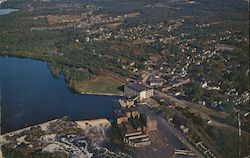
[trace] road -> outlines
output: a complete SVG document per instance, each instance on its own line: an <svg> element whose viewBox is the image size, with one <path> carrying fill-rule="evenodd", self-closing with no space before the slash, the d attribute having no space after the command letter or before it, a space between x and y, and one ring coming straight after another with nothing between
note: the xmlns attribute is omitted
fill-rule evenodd
<svg viewBox="0 0 250 158"><path fill-rule="evenodd" d="M238 130L238 129L230 125L223 123L217 121L210 117L209 115L217 116L218 115L224 115L226 118L227 114L218 112L210 112L211 110L204 107L200 105L189 102L175 98L165 93L161 92L157 90L154 90L155 95L159 96L161 98L166 98L170 100L171 101L175 102L177 106L184 108L184 109L189 108L189 110L193 110L191 111L193 112L200 115L203 119L208 120L209 125L222 128L226 128L235 132L239 131ZM241 131L245 134L248 134L249 136L249 133L245 131ZM204 108L208 113L208 114L204 112Z"/></svg>
<svg viewBox="0 0 250 158"><path fill-rule="evenodd" d="M166 129L175 135L185 146L197 156L200 158L204 158L204 156L194 147L193 146L182 133L177 130L165 120L165 119L158 116L157 119L157 120L159 124L160 129L158 130L163 131L165 130L163 129L167 130Z"/></svg>
<svg viewBox="0 0 250 158"><path fill-rule="evenodd" d="M146 115L150 115L157 119L158 126L157 124L158 129L162 132L162 133L171 143L175 148L180 149L185 149L185 147L181 144L183 144L198 157L200 158L204 158L204 157L200 152L200 151L195 148L188 140L185 135L184 135L172 126L168 121L161 117L152 113L148 108L149 107L143 106L139 106L138 108L141 113L145 113Z"/></svg>

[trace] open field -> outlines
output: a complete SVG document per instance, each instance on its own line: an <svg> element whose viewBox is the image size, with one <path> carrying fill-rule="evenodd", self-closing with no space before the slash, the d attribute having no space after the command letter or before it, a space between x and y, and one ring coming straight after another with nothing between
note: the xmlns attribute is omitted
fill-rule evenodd
<svg viewBox="0 0 250 158"><path fill-rule="evenodd" d="M78 92L89 94L96 94L113 95L122 95L122 91L117 88L119 88L124 85L124 84L117 80L109 76L105 75L100 75L102 76L97 76L97 77L91 80L86 81L78 82L75 87Z"/></svg>

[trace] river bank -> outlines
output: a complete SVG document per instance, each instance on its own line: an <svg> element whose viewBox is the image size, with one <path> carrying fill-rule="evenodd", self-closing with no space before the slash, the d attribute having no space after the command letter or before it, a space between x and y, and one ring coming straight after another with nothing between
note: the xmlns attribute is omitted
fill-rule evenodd
<svg viewBox="0 0 250 158"><path fill-rule="evenodd" d="M97 76L92 79L88 80L84 80L76 82L77 83L70 86L69 81L65 79L66 84L70 90L76 93L81 94L95 95L106 96L124 96L124 95L121 89L124 85L125 84L111 76L109 76L105 74L99 74L101 75ZM48 59L50 58L42 58L30 56L20 55L10 55L6 53L2 53L0 56L6 58L11 57L23 59L30 59L32 60L46 62L47 64L51 62L52 61ZM50 69L51 69L49 66L47 67Z"/></svg>
<svg viewBox="0 0 250 158"><path fill-rule="evenodd" d="M0 5L7 1L8 0L0 0Z"/></svg>
<svg viewBox="0 0 250 158"><path fill-rule="evenodd" d="M6 15L13 12L18 11L18 9L8 8L2 8L1 6L6 2L8 1L6 0L0 0L0 17L2 15Z"/></svg>
<svg viewBox="0 0 250 158"><path fill-rule="evenodd" d="M32 60L30 59L23 59L11 57L0 57L0 66L1 78L0 82L1 92L1 115L2 119L1 123L2 133L5 133L39 123L64 116L69 116L72 120L87 119L100 118L104 117L108 118L112 118L113 110L119 107L115 101L122 97L115 95L104 96L106 95L84 95L69 89L62 74L57 78L53 77L46 62Z"/></svg>
<svg viewBox="0 0 250 158"><path fill-rule="evenodd" d="M3 153L3 157L13 158L17 157L21 158L56 157L64 158L69 157L84 157L88 158L93 157L109 157L118 156L121 158L131 157L119 149L115 149L103 147L106 142L110 142L110 138L111 124L106 118L100 119L77 121L69 121L66 117L59 119L57 119L33 126L16 131L11 132L0 136L0 144L2 147Z"/></svg>
<svg viewBox="0 0 250 158"><path fill-rule="evenodd" d="M101 93L87 92L81 92L82 95L90 95L103 96L118 96L122 97L126 95L123 94L117 94L105 93Z"/></svg>

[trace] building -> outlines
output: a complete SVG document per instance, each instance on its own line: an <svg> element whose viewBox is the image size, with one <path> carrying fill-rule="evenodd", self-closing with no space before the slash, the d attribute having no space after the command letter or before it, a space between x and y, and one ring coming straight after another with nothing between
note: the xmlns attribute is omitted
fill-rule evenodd
<svg viewBox="0 0 250 158"><path fill-rule="evenodd" d="M126 107L129 108L133 106L134 106L135 100L138 98L136 97L132 97L134 98L124 99L119 99L118 101L121 106L121 107L126 108Z"/></svg>
<svg viewBox="0 0 250 158"><path fill-rule="evenodd" d="M138 96L139 98L139 100L143 100L149 98L153 96L153 89L147 87L143 85L135 83L131 83L133 84L130 84L124 87L124 91L127 95L134 96Z"/></svg>
<svg viewBox="0 0 250 158"><path fill-rule="evenodd" d="M152 86L162 86L163 85L163 81L160 79L153 79L149 80L149 85Z"/></svg>
<svg viewBox="0 0 250 158"><path fill-rule="evenodd" d="M147 116L147 120L146 118L147 124L147 129L148 131L157 130L157 120L154 118Z"/></svg>
<svg viewBox="0 0 250 158"><path fill-rule="evenodd" d="M120 133L120 135L124 143L125 143L132 147L140 147L148 145L152 144L148 134L150 132L148 131L156 130L157 128L157 124L156 120L153 120L148 117L147 117L142 114L135 108L121 108L123 109L115 110L114 114L116 122L116 124Z"/></svg>

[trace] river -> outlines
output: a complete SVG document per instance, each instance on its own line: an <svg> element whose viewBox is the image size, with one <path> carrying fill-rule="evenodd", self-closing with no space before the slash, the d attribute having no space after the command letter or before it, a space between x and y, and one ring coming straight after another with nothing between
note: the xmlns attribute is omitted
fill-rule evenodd
<svg viewBox="0 0 250 158"><path fill-rule="evenodd" d="M113 110L118 107L114 100L120 98L115 96L106 96L84 95L77 94L69 90L66 85L63 75L62 75L57 79L52 77L52 76L46 62L37 61L29 59L23 59L11 57L0 57L0 88L1 94L0 98L1 112L1 129L2 133L8 132L28 126L64 116L70 116L71 119L76 120L99 118L104 117L111 118Z"/></svg>
<svg viewBox="0 0 250 158"><path fill-rule="evenodd" d="M17 11L19 9L1 9L0 7L0 15L5 15L10 13L13 12Z"/></svg>

